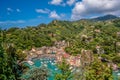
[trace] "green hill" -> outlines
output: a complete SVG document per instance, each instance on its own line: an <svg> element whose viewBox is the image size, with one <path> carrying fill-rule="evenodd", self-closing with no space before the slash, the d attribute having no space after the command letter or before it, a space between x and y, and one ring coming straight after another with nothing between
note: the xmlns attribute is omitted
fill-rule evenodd
<svg viewBox="0 0 120 80"><path fill-rule="evenodd" d="M106 16L101 16L96 18L90 19L93 21L103 21L115 19L120 18L114 15L104 15Z"/></svg>
<svg viewBox="0 0 120 80"><path fill-rule="evenodd" d="M74 50L70 52L73 53L75 52L78 53L77 49L78 47L80 51L81 48L86 48L91 49L95 48L96 45L105 45L105 50L107 46L112 49L109 49L113 52L114 52L113 49L111 46L114 46L113 42L115 41L119 41L119 39L117 37L117 32L119 32L120 30L119 25L120 27L120 19L111 19L113 20L102 21L96 22L87 20L71 21L63 21L55 20L48 24L41 24L37 26L22 28L14 28L14 27L7 30L5 31L4 29L4 42L9 43L14 43L18 48L23 49L31 49L33 47L52 46L55 41L65 40L69 42L72 46L68 47L70 48L72 48L73 44L76 47L75 50ZM92 38L92 41L88 43L84 44L81 39L82 35L86 35L87 37ZM97 30L101 32L96 32ZM69 52L69 49L66 50L68 50ZM108 53L110 52L105 52Z"/></svg>
<svg viewBox="0 0 120 80"><path fill-rule="evenodd" d="M87 80L93 79L98 80L98 79L102 80L106 79L108 80L112 80L111 75L112 77L112 72L111 67L108 67L109 62L117 64L119 67L120 65L120 55L119 57L120 49L120 19L113 16L111 19L111 17L103 19L102 18L98 19L96 19L100 21L88 20L84 20L86 19L75 21L67 21L53 20L51 23L47 24L41 24L37 26L30 26L23 28L18 28L14 27L10 28L7 30L0 30L1 34L0 35L0 41L2 41L2 46L3 44L5 51L7 47L4 45L6 44L8 45L12 43L18 52L16 52L15 56L18 55L18 59L24 60L24 59L26 55L21 51L26 50L30 50L34 47L39 48L37 47L48 46L53 46L54 44L54 42L59 41L65 40L65 42L69 43L69 47L68 45L65 49L65 51L68 53L72 55L76 55L80 54L83 56L80 58L84 58L86 57L84 53L81 51L83 50L94 53L92 54L94 55L87 55L87 57L93 56L94 60L95 59L93 63L92 63L88 66L82 66L79 68L84 67L84 71L83 73L87 76L82 76L89 79ZM8 52L14 50L14 49L9 48ZM101 58L101 62L99 58L99 56ZM90 74L90 76L85 74ZM87 61L89 60L84 59ZM76 76L78 75L73 75Z"/></svg>

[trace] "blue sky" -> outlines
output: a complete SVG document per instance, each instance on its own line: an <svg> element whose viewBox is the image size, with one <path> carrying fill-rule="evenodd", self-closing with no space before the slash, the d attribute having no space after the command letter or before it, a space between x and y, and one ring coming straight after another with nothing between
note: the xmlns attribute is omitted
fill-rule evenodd
<svg viewBox="0 0 120 80"><path fill-rule="evenodd" d="M120 11L119 6L120 8L120 0L86 0L0 0L0 27L4 28L11 27L21 27L37 25L41 23L48 23L55 19L62 20L78 20L82 18L87 18L96 17L100 15L111 14L113 14L119 16Z"/></svg>

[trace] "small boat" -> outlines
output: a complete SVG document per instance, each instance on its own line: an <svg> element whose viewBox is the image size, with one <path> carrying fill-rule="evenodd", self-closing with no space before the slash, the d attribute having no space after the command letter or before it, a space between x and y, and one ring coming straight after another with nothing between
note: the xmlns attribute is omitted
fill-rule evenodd
<svg viewBox="0 0 120 80"><path fill-rule="evenodd" d="M54 63L50 63L53 65L54 65Z"/></svg>
<svg viewBox="0 0 120 80"><path fill-rule="evenodd" d="M31 65L35 64L33 63L35 62L30 61L26 61Z"/></svg>
<svg viewBox="0 0 120 80"><path fill-rule="evenodd" d="M40 63L43 64L43 62Z"/></svg>
<svg viewBox="0 0 120 80"><path fill-rule="evenodd" d="M120 76L120 73L116 74L119 76Z"/></svg>
<svg viewBox="0 0 120 80"><path fill-rule="evenodd" d="M45 67L47 67L47 64L44 64Z"/></svg>
<svg viewBox="0 0 120 80"><path fill-rule="evenodd" d="M56 67L55 70L58 70Z"/></svg>

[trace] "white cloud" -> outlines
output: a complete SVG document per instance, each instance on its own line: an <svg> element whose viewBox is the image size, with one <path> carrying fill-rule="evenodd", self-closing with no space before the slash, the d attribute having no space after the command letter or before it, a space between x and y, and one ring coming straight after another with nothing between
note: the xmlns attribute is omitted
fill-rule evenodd
<svg viewBox="0 0 120 80"><path fill-rule="evenodd" d="M9 20L5 21L0 21L1 28L3 29L7 29L14 26L19 26L23 27L24 24L26 24L26 21L22 20L17 20L15 21Z"/></svg>
<svg viewBox="0 0 120 80"><path fill-rule="evenodd" d="M23 20L19 20L15 21L0 21L0 24L16 24L21 23L25 23L25 21Z"/></svg>
<svg viewBox="0 0 120 80"><path fill-rule="evenodd" d="M49 13L51 11L48 9L43 9L45 10L41 9L36 9L35 11L38 13Z"/></svg>
<svg viewBox="0 0 120 80"><path fill-rule="evenodd" d="M67 3L70 7L72 5L77 1L75 0L68 0Z"/></svg>
<svg viewBox="0 0 120 80"><path fill-rule="evenodd" d="M16 23L23 23L27 22L23 20L20 20L16 21Z"/></svg>
<svg viewBox="0 0 120 80"><path fill-rule="evenodd" d="M49 3L55 5L60 5L63 1L64 0L53 0Z"/></svg>
<svg viewBox="0 0 120 80"><path fill-rule="evenodd" d="M99 15L104 14L109 14L120 15L120 0L83 0L80 2L76 2L75 6L72 10L72 14L71 19L76 20L82 18L88 17L94 15L101 14Z"/></svg>
<svg viewBox="0 0 120 80"><path fill-rule="evenodd" d="M54 5L58 5L65 6L66 4L62 1L64 0L52 0L52 1L47 3Z"/></svg>
<svg viewBox="0 0 120 80"><path fill-rule="evenodd" d="M7 11L12 12L13 12L13 9L11 8L7 8Z"/></svg>
<svg viewBox="0 0 120 80"><path fill-rule="evenodd" d="M65 17L66 15L62 13L63 14L60 14L61 17Z"/></svg>
<svg viewBox="0 0 120 80"><path fill-rule="evenodd" d="M15 10L11 8L7 8L7 15L10 15L13 11L20 12L21 12L21 10L17 8L16 10L15 8Z"/></svg>
<svg viewBox="0 0 120 80"><path fill-rule="evenodd" d="M52 11L49 16L51 18L58 19L62 18L55 12L57 11Z"/></svg>
<svg viewBox="0 0 120 80"><path fill-rule="evenodd" d="M16 9L17 12L21 12L21 10L20 9Z"/></svg>

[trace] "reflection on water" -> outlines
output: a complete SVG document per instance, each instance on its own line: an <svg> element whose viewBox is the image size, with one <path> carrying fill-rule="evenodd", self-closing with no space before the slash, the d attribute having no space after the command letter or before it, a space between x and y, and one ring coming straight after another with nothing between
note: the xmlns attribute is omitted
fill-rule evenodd
<svg viewBox="0 0 120 80"><path fill-rule="evenodd" d="M49 80L54 80L54 76L56 72L57 74L59 71L57 67L56 66L56 62L54 58L41 58L39 59L35 59L31 60L35 63L32 65L31 65L26 62L25 63L30 69L30 70L34 68L44 66L48 68L51 72L49 73L52 73L48 79ZM22 77L27 78L28 77L27 74L23 74L25 75Z"/></svg>
<svg viewBox="0 0 120 80"><path fill-rule="evenodd" d="M113 71L113 76L114 80L120 80L120 71L119 70L117 71Z"/></svg>

